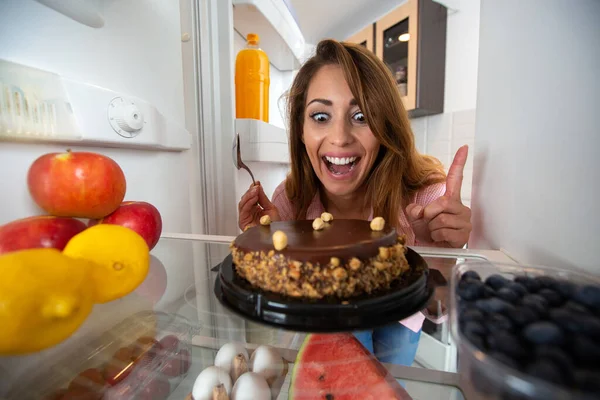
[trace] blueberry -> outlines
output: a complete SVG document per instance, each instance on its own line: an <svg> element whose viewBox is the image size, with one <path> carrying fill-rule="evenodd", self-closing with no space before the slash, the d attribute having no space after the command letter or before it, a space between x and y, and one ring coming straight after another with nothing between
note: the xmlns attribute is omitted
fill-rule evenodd
<svg viewBox="0 0 600 400"><path fill-rule="evenodd" d="M484 292L483 291L484 284L480 281L476 280L464 280L459 283L458 287L457 292L460 298L469 301L475 300L482 297Z"/></svg>
<svg viewBox="0 0 600 400"><path fill-rule="evenodd" d="M573 299L591 309L597 312L600 308L600 286L587 285L577 288L573 294Z"/></svg>
<svg viewBox="0 0 600 400"><path fill-rule="evenodd" d="M495 297L496 293L496 291L491 287L487 285L484 285L483 298L486 298Z"/></svg>
<svg viewBox="0 0 600 400"><path fill-rule="evenodd" d="M500 313L507 312L512 309L514 309L513 305L503 300L498 298L493 297L487 299L477 300L474 305L479 309L485 312L490 313Z"/></svg>
<svg viewBox="0 0 600 400"><path fill-rule="evenodd" d="M592 336L600 335L600 319L589 314L581 314L564 307L557 309L551 310L549 314L550 319L566 330L573 333L580 333Z"/></svg>
<svg viewBox="0 0 600 400"><path fill-rule="evenodd" d="M484 320L484 314L482 311L472 308L474 309L468 309L463 312L459 315L459 320L464 323L471 321L473 321L480 322Z"/></svg>
<svg viewBox="0 0 600 400"><path fill-rule="evenodd" d="M521 359L526 357L528 352L516 335L506 331L492 331L487 337L487 342L490 348L499 352L501 352L515 359Z"/></svg>
<svg viewBox="0 0 600 400"><path fill-rule="evenodd" d="M540 286L539 282L537 282L534 278L526 276L518 276L513 280L516 282L521 284L526 287L527 290L531 293L537 292L541 287Z"/></svg>
<svg viewBox="0 0 600 400"><path fill-rule="evenodd" d="M495 351L492 351L487 355L499 362L511 368L515 369L519 369L519 366L517 362L513 359L507 355L503 353Z"/></svg>
<svg viewBox="0 0 600 400"><path fill-rule="evenodd" d="M548 304L547 300L543 297L539 295L535 294L530 294L523 297L521 301L522 304L531 308L539 314L544 316L547 312Z"/></svg>
<svg viewBox="0 0 600 400"><path fill-rule="evenodd" d="M485 282L486 284L496 290L506 285L510 281L504 277L498 274L493 274L488 277Z"/></svg>
<svg viewBox="0 0 600 400"><path fill-rule="evenodd" d="M574 386L581 391L591 393L600 394L600 371L596 370L597 371L580 369L574 371L573 375L574 379Z"/></svg>
<svg viewBox="0 0 600 400"><path fill-rule="evenodd" d="M515 292L515 293L521 297L527 294L528 292L527 288L522 284L517 282L509 282L505 287L510 289Z"/></svg>
<svg viewBox="0 0 600 400"><path fill-rule="evenodd" d="M581 328L580 332L590 337L600 336L600 318L589 315L576 316L579 319Z"/></svg>
<svg viewBox="0 0 600 400"><path fill-rule="evenodd" d="M595 341L583 335L575 335L571 343L572 351L573 355L579 366L588 366L598 367L598 362L600 359L600 345Z"/></svg>
<svg viewBox="0 0 600 400"><path fill-rule="evenodd" d="M570 298L573 294L575 290L576 286L576 285L571 282L563 280L559 280L553 289L557 291L559 294L565 298Z"/></svg>
<svg viewBox="0 0 600 400"><path fill-rule="evenodd" d="M474 335L483 336L487 333L487 329L486 328L482 323L474 321L470 321L465 323L463 329L464 334L468 338L472 337Z"/></svg>
<svg viewBox="0 0 600 400"><path fill-rule="evenodd" d="M462 300L462 302L459 298L458 307L459 315L472 308L475 305L473 303Z"/></svg>
<svg viewBox="0 0 600 400"><path fill-rule="evenodd" d="M555 291L551 289L547 288L542 288L544 289L539 290L537 294L545 298L550 306L551 307L556 307L561 305L564 301L561 295L559 294Z"/></svg>
<svg viewBox="0 0 600 400"><path fill-rule="evenodd" d="M526 325L530 324L539 320L539 315L532 309L528 307L518 307L514 309L507 312L506 314L513 322L517 327L522 327Z"/></svg>
<svg viewBox="0 0 600 400"><path fill-rule="evenodd" d="M486 351L485 339L481 336L477 336L475 335L469 338L468 337L469 342L476 348L482 351Z"/></svg>
<svg viewBox="0 0 600 400"><path fill-rule="evenodd" d="M496 296L511 303L516 303L519 298L518 294L511 289L507 287L502 287L496 292Z"/></svg>
<svg viewBox="0 0 600 400"><path fill-rule="evenodd" d="M461 275L461 280L464 280L468 278L471 279L477 280L481 280L481 278L479 274L475 271L470 270L468 271L467 271Z"/></svg>
<svg viewBox="0 0 600 400"><path fill-rule="evenodd" d="M559 366L565 375L570 375L574 368L574 364L572 359L565 351L560 348L550 345L542 345L536 347L535 354L538 360L545 359L550 359Z"/></svg>
<svg viewBox="0 0 600 400"><path fill-rule="evenodd" d="M548 344L553 345L560 345L565 341L565 336L562 330L555 323L544 321L539 321L526 326L523 331L524 338L530 342L540 345Z"/></svg>
<svg viewBox="0 0 600 400"><path fill-rule="evenodd" d="M504 315L495 313L490 315L487 320L486 323L487 328L491 331L500 330L513 331L514 325L510 318Z"/></svg>
<svg viewBox="0 0 600 400"><path fill-rule="evenodd" d="M572 300L568 300L563 306L563 308L568 309L576 313L583 314L589 314L590 312L588 308L577 302Z"/></svg>
<svg viewBox="0 0 600 400"><path fill-rule="evenodd" d="M539 360L528 366L526 370L530 375L555 384L563 384L564 382L563 376L560 368L553 362L545 359L546 360Z"/></svg>
<svg viewBox="0 0 600 400"><path fill-rule="evenodd" d="M553 288L557 285L558 281L554 278L549 276L540 276L536 278L535 279L539 284L541 288Z"/></svg>

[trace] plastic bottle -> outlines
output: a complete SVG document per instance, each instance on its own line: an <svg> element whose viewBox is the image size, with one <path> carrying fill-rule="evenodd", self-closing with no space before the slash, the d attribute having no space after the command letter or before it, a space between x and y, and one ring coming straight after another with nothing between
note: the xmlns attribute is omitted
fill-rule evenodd
<svg viewBox="0 0 600 400"><path fill-rule="evenodd" d="M261 120L265 122L269 122L269 105L270 65L269 60L265 52L259 48L259 35L251 33L247 35L247 46L237 54L236 60L235 71L236 105L236 118L248 118Z"/></svg>

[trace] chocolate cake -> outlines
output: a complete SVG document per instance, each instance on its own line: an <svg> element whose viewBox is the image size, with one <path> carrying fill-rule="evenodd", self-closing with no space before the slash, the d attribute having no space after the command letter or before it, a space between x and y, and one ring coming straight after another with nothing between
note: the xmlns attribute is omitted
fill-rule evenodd
<svg viewBox="0 0 600 400"><path fill-rule="evenodd" d="M311 298L316 299L332 296L343 299L380 290L389 289L392 283L402 278L403 274L410 269L405 257L404 236L398 236L394 227L383 227L383 220L379 218L381 226L372 229L373 223L362 220L333 220L329 222L305 220L273 222L268 225L254 226L238 236L231 245L233 260L237 274L255 287L268 291L299 298Z"/></svg>

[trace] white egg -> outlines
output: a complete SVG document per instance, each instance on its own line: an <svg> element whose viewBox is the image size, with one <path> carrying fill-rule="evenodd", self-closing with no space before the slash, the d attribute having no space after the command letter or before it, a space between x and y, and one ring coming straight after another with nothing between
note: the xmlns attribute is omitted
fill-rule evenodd
<svg viewBox="0 0 600 400"><path fill-rule="evenodd" d="M264 377L256 373L248 372L239 377L233 388L231 395L231 400L271 400L271 391Z"/></svg>
<svg viewBox="0 0 600 400"><path fill-rule="evenodd" d="M267 381L270 384L283 374L283 359L275 349L265 345L261 345L255 349L251 356L249 365L250 371L262 375Z"/></svg>
<svg viewBox="0 0 600 400"><path fill-rule="evenodd" d="M233 360L238 354L242 354L245 358L246 362L250 361L249 360L249 356L247 351L244 345L240 343L233 342L227 343L220 348L216 355L214 363L215 366L222 368L227 371L233 378Z"/></svg>
<svg viewBox="0 0 600 400"><path fill-rule="evenodd" d="M203 370L196 379L193 386L192 393L193 400L212 400L213 388L219 384L223 384L228 395L232 392L232 381L227 371L221 368L214 366L210 366Z"/></svg>

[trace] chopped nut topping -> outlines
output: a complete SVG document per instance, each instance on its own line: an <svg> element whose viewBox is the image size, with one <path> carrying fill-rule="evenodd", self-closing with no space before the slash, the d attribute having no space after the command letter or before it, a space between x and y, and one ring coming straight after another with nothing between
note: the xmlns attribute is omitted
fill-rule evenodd
<svg viewBox="0 0 600 400"><path fill-rule="evenodd" d="M332 214L327 212L323 212L321 215L321 217L322 221L327 222L329 222L333 220L333 216Z"/></svg>
<svg viewBox="0 0 600 400"><path fill-rule="evenodd" d="M387 247L380 247L379 250L379 257L383 260L385 260L389 259L390 255L390 249Z"/></svg>
<svg viewBox="0 0 600 400"><path fill-rule="evenodd" d="M375 261L373 264L377 270L382 271L385 269L386 269L386 264L383 263L378 261Z"/></svg>
<svg viewBox="0 0 600 400"><path fill-rule="evenodd" d="M333 272L333 274L334 278L338 280L342 280L347 278L347 273L345 269L341 267L337 267Z"/></svg>
<svg viewBox="0 0 600 400"><path fill-rule="evenodd" d="M325 224L321 218L315 218L312 224L313 229L318 231L323 229L325 225Z"/></svg>
<svg viewBox="0 0 600 400"><path fill-rule="evenodd" d="M377 254L368 259L361 260L355 257L347 261L332 256L328 263L322 264L292 260L284 254L273 251L244 252L233 246L232 253L235 272L253 286L264 290L297 298L322 298L328 296L334 296L343 300L350 300L353 296L372 293L376 291L389 289L392 284L400 280L401 284L410 284L413 278L420 271L409 267L404 254L407 249L399 243L393 246L379 248ZM386 249L389 257L385 259Z"/></svg>
<svg viewBox="0 0 600 400"><path fill-rule="evenodd" d="M358 270L361 266L362 265L361 261L357 258L352 258L350 261L349 265L352 270L354 271Z"/></svg>
<svg viewBox="0 0 600 400"><path fill-rule="evenodd" d="M276 231L273 235L272 239L273 241L274 246L276 250L280 251L286 248L287 246L287 238L286 234L282 231Z"/></svg>
<svg viewBox="0 0 600 400"><path fill-rule="evenodd" d="M371 221L370 226L370 228L374 231L382 231L385 225L385 220L381 217L376 217Z"/></svg>

